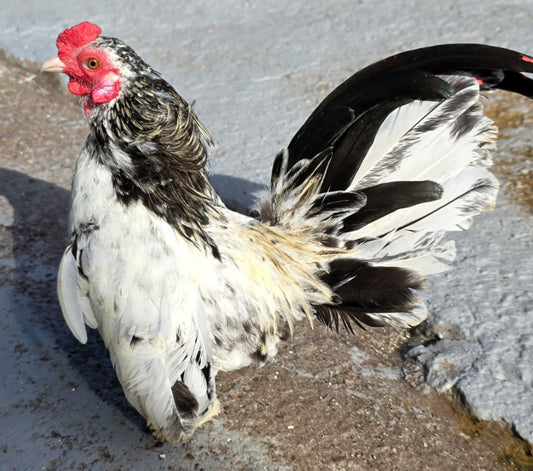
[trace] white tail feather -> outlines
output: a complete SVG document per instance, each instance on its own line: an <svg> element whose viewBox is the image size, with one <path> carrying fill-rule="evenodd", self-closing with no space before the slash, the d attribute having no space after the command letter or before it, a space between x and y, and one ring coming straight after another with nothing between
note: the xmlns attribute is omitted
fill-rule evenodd
<svg viewBox="0 0 533 471"><path fill-rule="evenodd" d="M498 183L496 179L486 168L491 162L489 153L494 147L496 129L490 120L482 115L478 83L472 78L462 77L454 81L456 86L463 87L455 95L439 104L415 102L395 110L384 122L351 186L353 190L384 182L412 180L431 180L440 184L444 190L441 199L398 210L344 236L349 239L376 238L381 242L370 241L358 246L358 250L365 258L376 261L378 265L400 266L414 269L426 274L444 271L448 266L441 260L452 261L455 255L453 244L440 242L445 231L463 230L469 227L472 217L495 205ZM465 120L463 129L458 128L461 118ZM384 149L387 153L379 155Z"/></svg>
<svg viewBox="0 0 533 471"><path fill-rule="evenodd" d="M485 153L478 151L481 141L494 140L495 131L489 119L482 116L479 104L479 86L474 78L463 77L455 85L462 88L452 97L440 103L415 102L403 106L392 112L382 125L373 144L369 150L362 165L356 174L350 189L355 190L380 183L407 180L442 180L449 176L457 173L471 163L482 159ZM466 113L474 114L475 125L468 132L459 134L456 127L458 119ZM380 153L383 149L387 153Z"/></svg>
<svg viewBox="0 0 533 471"><path fill-rule="evenodd" d="M372 171L397 145L419 122L438 106L438 102L416 101L408 105L399 107L394 112L390 113L381 126L357 173L354 178L354 182L351 189L361 188L366 185L363 182L364 177L370 174Z"/></svg>

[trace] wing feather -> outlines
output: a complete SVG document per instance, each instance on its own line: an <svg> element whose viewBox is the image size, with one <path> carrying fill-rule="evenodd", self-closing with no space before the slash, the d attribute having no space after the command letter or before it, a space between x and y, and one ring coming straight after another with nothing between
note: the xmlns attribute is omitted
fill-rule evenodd
<svg viewBox="0 0 533 471"><path fill-rule="evenodd" d="M70 330L77 340L83 344L87 343L86 323L93 328L97 327L97 322L90 305L88 297L81 292L80 285L80 276L77 262L72 249L72 245L68 245L62 257L58 273L57 290L61 309L65 320Z"/></svg>

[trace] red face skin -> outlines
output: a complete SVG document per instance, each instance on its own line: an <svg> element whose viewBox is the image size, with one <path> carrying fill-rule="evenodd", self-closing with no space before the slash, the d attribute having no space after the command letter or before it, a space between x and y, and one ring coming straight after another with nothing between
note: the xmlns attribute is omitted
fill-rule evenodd
<svg viewBox="0 0 533 471"><path fill-rule="evenodd" d="M71 93L84 97L84 110L88 117L96 105L109 102L115 98L120 92L120 73L103 50L91 45L92 41L98 37L101 31L99 27L88 22L84 22L69 29L60 34L57 41L58 57L48 60L43 66L42 71L59 72L64 73L70 77L68 88Z"/></svg>
<svg viewBox="0 0 533 471"><path fill-rule="evenodd" d="M70 92L76 95L90 95L95 104L105 103L115 98L120 90L119 71L111 64L104 51L88 46L79 51L74 57L63 60L66 66L64 71L70 78L68 87Z"/></svg>

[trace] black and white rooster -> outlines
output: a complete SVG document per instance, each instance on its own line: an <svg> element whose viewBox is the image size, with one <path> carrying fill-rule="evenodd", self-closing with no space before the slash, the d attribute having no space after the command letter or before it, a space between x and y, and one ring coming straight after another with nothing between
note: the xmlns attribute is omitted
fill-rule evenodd
<svg viewBox="0 0 533 471"><path fill-rule="evenodd" d="M275 157L269 195L259 204L259 220L230 211L217 196L208 179L206 165L211 137L183 98L129 47L117 39L100 36L100 27L86 21L61 33L57 39L58 56L44 63L43 70L68 74L70 91L81 98L91 131L78 159L72 187L70 222L71 240L63 256L58 275L59 300L67 324L79 342L87 342L85 324L100 331L128 401L144 416L157 437L176 443L219 411L215 390L215 373L261 363L275 354L279 340L291 333L295 322L303 318L316 319L333 328L367 325L415 326L426 318L426 309L415 293L425 285L425 275L443 271L454 257L454 244L442 240L445 232L467 228L473 216L494 206L498 183L488 170L497 130L483 112L480 90L499 87L533 97L533 81L521 72L533 72L533 57L500 48L469 44L442 45L402 53L365 68L335 89L316 109L288 145Z"/></svg>

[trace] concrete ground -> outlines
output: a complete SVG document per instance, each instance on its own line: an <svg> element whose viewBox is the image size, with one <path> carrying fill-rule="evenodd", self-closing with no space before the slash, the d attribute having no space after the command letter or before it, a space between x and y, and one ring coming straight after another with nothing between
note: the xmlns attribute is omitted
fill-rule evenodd
<svg viewBox="0 0 533 471"><path fill-rule="evenodd" d="M124 398L97 333L92 332L87 346L77 344L62 321L55 294L56 268L64 246L70 182L74 161L88 131L77 102L52 78L38 75L38 65L1 55L0 60L0 308L0 365L4 366L0 381L0 470L67 469L302 469L481 470L532 469L531 446L517 437L509 427L478 418L506 419L522 437L532 441L531 316L531 154L532 104L503 92L490 98L488 110L503 131L496 167L503 184L497 211L478 219L471 231L458 236L459 255L455 270L434 280L428 294L432 311L431 324L413 337L386 329L338 335L301 324L293 340L284 345L274 364L218 376L217 385L223 408L220 418L201 429L187 445L162 445L148 434L141 419ZM247 206L267 181L272 156L331 87L366 63L404 49L438 42L482 41L532 52L533 2L511 2L504 8L488 1L480 10L478 2L393 2L335 2L327 7L301 0L281 9L273 3L231 2L231 9L213 1L200 5L175 3L168 12L161 1L130 9L116 1L108 13L99 2L82 6L55 1L25 5L25 14L10 4L0 19L0 44L13 54L41 61L54 53L54 38L62 29L86 18L100 23L107 34L121 36L167 76L188 99L197 98L196 109L220 145L212 165L214 184L223 197Z"/></svg>

